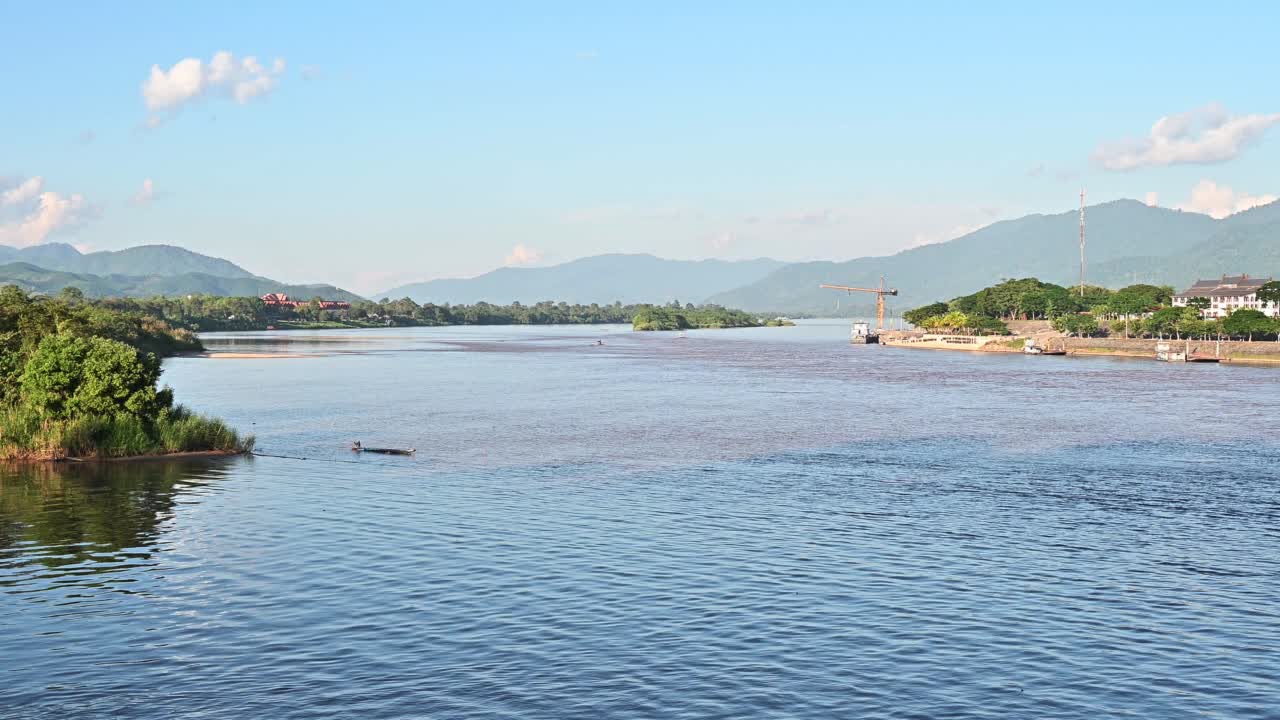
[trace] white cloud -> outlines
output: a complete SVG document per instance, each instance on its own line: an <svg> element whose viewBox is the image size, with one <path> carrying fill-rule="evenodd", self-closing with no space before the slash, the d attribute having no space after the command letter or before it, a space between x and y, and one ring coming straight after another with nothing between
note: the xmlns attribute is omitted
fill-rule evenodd
<svg viewBox="0 0 1280 720"><path fill-rule="evenodd" d="M534 264L538 262L542 259L542 253L537 249L520 244L516 244L505 258L504 264L507 266L526 266Z"/></svg>
<svg viewBox="0 0 1280 720"><path fill-rule="evenodd" d="M155 198L155 191L154 184L151 178L145 178L138 192L132 197L132 203L136 206L146 206L151 204Z"/></svg>
<svg viewBox="0 0 1280 720"><path fill-rule="evenodd" d="M1154 191L1151 191L1146 193L1144 201L1147 206L1152 207L1158 207L1158 193Z"/></svg>
<svg viewBox="0 0 1280 720"><path fill-rule="evenodd" d="M43 191L44 182L42 177L34 177L11 186L0 193L0 244L22 247L40 244L54 233L76 227L92 217L95 213L93 208L81 194L64 195L50 191Z"/></svg>
<svg viewBox="0 0 1280 720"><path fill-rule="evenodd" d="M177 62L166 71L158 65L153 65L149 76L143 83L141 89L145 104L152 114L147 123L154 128L164 117L156 113L175 112L185 105L209 95L224 95L241 104L271 92L277 85L286 68L285 60L276 58L268 69L254 55L238 59L231 52L219 51L207 63L197 58L185 58Z"/></svg>
<svg viewBox="0 0 1280 720"><path fill-rule="evenodd" d="M1182 113L1162 117L1156 121L1147 137L1129 139L1100 146L1094 153L1094 160L1108 170L1120 171L1152 166L1164 166L1178 164L1212 164L1233 160L1245 148L1261 139L1267 130L1280 122L1280 113L1264 114L1232 115L1223 107L1214 103Z"/></svg>
<svg viewBox="0 0 1280 720"><path fill-rule="evenodd" d="M23 181L15 186L0 193L0 208L20 205L28 202L39 195L43 188L44 181L42 177L36 176Z"/></svg>
<svg viewBox="0 0 1280 720"><path fill-rule="evenodd" d="M1238 193L1230 187L1207 180L1202 180L1192 189L1190 198L1187 202L1179 205L1178 209L1205 214L1218 219L1255 207L1277 201L1276 195L1265 194L1256 196L1245 193Z"/></svg>

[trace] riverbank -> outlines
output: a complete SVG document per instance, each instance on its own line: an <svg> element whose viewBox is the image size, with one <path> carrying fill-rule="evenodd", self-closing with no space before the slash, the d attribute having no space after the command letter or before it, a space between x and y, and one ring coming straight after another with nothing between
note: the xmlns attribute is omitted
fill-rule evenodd
<svg viewBox="0 0 1280 720"><path fill-rule="evenodd" d="M240 449L238 450L216 450L179 452L109 458L93 457L66 457L54 459L51 462L80 463L126 463L183 460L225 458L253 454L251 449Z"/></svg>
<svg viewBox="0 0 1280 720"><path fill-rule="evenodd" d="M0 408L0 462L109 461L153 459L243 454L252 450L255 440L253 436L242 436L220 420L195 414L179 406L166 411L150 422L131 415L89 416L66 419L50 418L24 408Z"/></svg>
<svg viewBox="0 0 1280 720"><path fill-rule="evenodd" d="M1224 363L1249 364L1267 366L1280 366L1280 342L1256 341L1174 340L1109 338L1049 337L1039 333L1034 338L1039 346L1055 351L1064 351L1069 356L1094 356L1125 357L1155 360L1157 343L1167 343L1175 349L1188 352L1192 356L1215 358ZM1027 336L967 336L933 335L915 332L887 332L880 339L885 346L919 349L1007 353L1022 353Z"/></svg>
<svg viewBox="0 0 1280 720"><path fill-rule="evenodd" d="M218 352L205 350L200 352L180 353L175 357L211 359L284 359L310 357L315 355L295 353L242 352L238 351Z"/></svg>

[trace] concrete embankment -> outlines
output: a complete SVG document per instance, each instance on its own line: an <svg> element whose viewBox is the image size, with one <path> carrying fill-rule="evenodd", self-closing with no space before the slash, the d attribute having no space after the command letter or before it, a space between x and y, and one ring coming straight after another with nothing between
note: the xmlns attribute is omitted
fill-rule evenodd
<svg viewBox="0 0 1280 720"><path fill-rule="evenodd" d="M1189 349L1191 356L1217 357L1228 363L1280 364L1280 342L1243 341L1167 340L1146 339L1045 337L1037 335L1037 344L1055 351L1064 350L1069 355L1093 355L1155 359L1157 343L1168 342L1176 351ZM881 342L887 346L939 350L955 350L975 352L1022 352L1024 336L951 336L901 332L882 335Z"/></svg>
<svg viewBox="0 0 1280 720"><path fill-rule="evenodd" d="M1265 364L1280 363L1280 342L1191 340L1166 340L1110 338L1062 338L1068 354L1091 355L1104 355L1154 358L1157 344L1165 341L1173 348L1179 350L1189 350L1192 356L1220 357L1224 362L1241 362Z"/></svg>

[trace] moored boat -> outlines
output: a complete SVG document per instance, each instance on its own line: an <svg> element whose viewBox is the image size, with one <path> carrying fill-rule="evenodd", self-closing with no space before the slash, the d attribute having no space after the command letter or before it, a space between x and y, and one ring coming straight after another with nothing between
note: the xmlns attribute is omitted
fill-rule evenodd
<svg viewBox="0 0 1280 720"><path fill-rule="evenodd" d="M355 441L350 449L355 452L361 452L392 455L413 455L417 452L415 448L404 449L394 448L382 448L364 447L360 441Z"/></svg>

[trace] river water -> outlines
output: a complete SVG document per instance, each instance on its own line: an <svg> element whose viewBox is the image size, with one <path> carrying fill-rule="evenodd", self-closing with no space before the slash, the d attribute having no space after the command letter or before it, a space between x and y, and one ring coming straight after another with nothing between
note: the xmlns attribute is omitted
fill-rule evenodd
<svg viewBox="0 0 1280 720"><path fill-rule="evenodd" d="M260 458L0 470L0 716L16 718L1101 718L1280 718L1280 375L1275 370L1122 360L997 356L847 345L847 324L815 322L792 328L638 335L620 327L460 328L209 336L214 351L280 357L167 360L164 375L182 401L257 434ZM357 455L346 449L354 439L371 446L417 447L415 458Z"/></svg>

